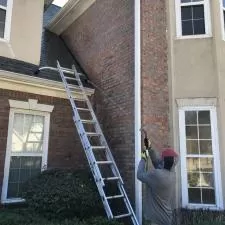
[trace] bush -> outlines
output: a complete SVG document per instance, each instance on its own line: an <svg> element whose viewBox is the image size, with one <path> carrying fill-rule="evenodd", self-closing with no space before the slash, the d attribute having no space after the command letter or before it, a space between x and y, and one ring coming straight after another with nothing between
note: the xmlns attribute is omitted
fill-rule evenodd
<svg viewBox="0 0 225 225"><path fill-rule="evenodd" d="M181 209L174 213L174 220L173 224L176 225L180 224L187 225L212 225L210 224L217 225L225 225L225 212L223 211L204 210L202 209L197 210Z"/></svg>
<svg viewBox="0 0 225 225"><path fill-rule="evenodd" d="M81 219L104 214L102 203L99 196L95 183L93 181L91 174L84 171L75 171L69 170L55 169L45 171L36 177L32 179L25 183L22 195L26 200L28 207L43 215L48 218L71 218L76 217Z"/></svg>
<svg viewBox="0 0 225 225"><path fill-rule="evenodd" d="M34 214L29 213L29 210L25 209L22 210L18 209L10 209L6 210L2 209L0 215L0 224L3 225L54 225L120 225L122 224L116 221L110 221L105 218L102 217L92 218L87 221L82 221L75 218L71 220L58 221L56 220L50 220L50 221L46 219L41 217L40 215L33 213Z"/></svg>

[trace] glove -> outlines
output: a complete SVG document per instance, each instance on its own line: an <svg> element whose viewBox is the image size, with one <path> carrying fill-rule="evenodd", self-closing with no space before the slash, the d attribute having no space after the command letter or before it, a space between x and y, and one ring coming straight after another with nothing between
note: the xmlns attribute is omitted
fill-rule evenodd
<svg viewBox="0 0 225 225"><path fill-rule="evenodd" d="M146 149L151 149L151 142L146 136L144 139L144 145Z"/></svg>
<svg viewBox="0 0 225 225"><path fill-rule="evenodd" d="M146 162L149 156L148 150L143 150L141 153L141 158L145 160Z"/></svg>

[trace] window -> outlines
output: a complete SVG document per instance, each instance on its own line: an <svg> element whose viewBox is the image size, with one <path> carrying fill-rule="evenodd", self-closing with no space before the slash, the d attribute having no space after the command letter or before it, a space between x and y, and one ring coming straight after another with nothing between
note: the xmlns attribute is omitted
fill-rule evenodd
<svg viewBox="0 0 225 225"><path fill-rule="evenodd" d="M9 39L9 33L11 20L12 8L12 1L14 0L0 0L0 38L5 39Z"/></svg>
<svg viewBox="0 0 225 225"><path fill-rule="evenodd" d="M221 0L222 2L222 17L223 19L222 18L223 30L223 34L225 34L225 0Z"/></svg>
<svg viewBox="0 0 225 225"><path fill-rule="evenodd" d="M40 105L35 100L31 100L27 105L36 104L37 110L39 105L39 111L35 110L28 110L27 107L21 108L17 108L11 107L9 119L10 117L8 132L7 148L5 164L4 177L2 193L2 202L14 202L23 200L20 197L22 184L28 179L33 176L37 174L47 166L47 156L48 140L48 136L50 113L41 111ZM11 101L11 106L16 104L20 104L24 105L24 102L15 101ZM52 110L53 107L47 106L50 110Z"/></svg>
<svg viewBox="0 0 225 225"><path fill-rule="evenodd" d="M220 174L220 168L217 136L216 113L216 107L209 107L203 106L201 107L184 107L179 110L180 141L181 155L181 173L183 174L182 179L182 201L183 207L212 208L217 209L222 207L221 179Z"/></svg>
<svg viewBox="0 0 225 225"><path fill-rule="evenodd" d="M209 0L176 0L177 23L177 32L178 36L190 36L207 35L205 34L210 35L210 28L209 7Z"/></svg>

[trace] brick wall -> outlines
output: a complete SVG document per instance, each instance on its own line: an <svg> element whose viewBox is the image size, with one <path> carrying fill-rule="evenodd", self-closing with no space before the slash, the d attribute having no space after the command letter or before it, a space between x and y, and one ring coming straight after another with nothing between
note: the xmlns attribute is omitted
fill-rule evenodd
<svg viewBox="0 0 225 225"><path fill-rule="evenodd" d="M50 125L48 157L48 168L62 167L67 168L81 168L87 165L87 161L81 146L81 143L74 124L72 118L72 112L70 104L68 100L63 99L31 94L21 92L17 91L12 91L0 89L0 187L2 186L5 158L7 139L8 126L9 116L9 103L8 99L23 101L28 101L28 99L37 99L39 104L47 104L55 106L51 114L50 119Z"/></svg>
<svg viewBox="0 0 225 225"><path fill-rule="evenodd" d="M134 97L134 8L133 1L127 0L98 0L63 33L62 37L74 55L89 77L92 82L95 82L100 89L96 89L94 99L94 107L109 145L116 160L118 166L129 192L134 189Z"/></svg>
<svg viewBox="0 0 225 225"><path fill-rule="evenodd" d="M159 149L168 145L169 141L169 134L168 136L169 128L168 120L169 108L168 83L167 52L166 25L166 9L165 0L141 0L141 11L142 49L142 59L141 63L142 75L142 124L148 131L153 143L153 146Z"/></svg>

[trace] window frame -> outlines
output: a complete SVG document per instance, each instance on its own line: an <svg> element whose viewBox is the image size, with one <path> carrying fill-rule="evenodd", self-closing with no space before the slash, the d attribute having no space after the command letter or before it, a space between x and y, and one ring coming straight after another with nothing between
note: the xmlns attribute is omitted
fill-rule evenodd
<svg viewBox="0 0 225 225"><path fill-rule="evenodd" d="M223 0L220 1L221 7L221 25L222 33L221 31L222 35L222 40L224 40L225 42L225 25L224 20L225 6L223 4Z"/></svg>
<svg viewBox="0 0 225 225"><path fill-rule="evenodd" d="M181 0L175 0L176 24L176 37L179 39L184 39L203 38L212 37L211 24L210 5L209 0L201 0L204 2L195 2L185 3L181 3ZM203 5L204 9L204 13L205 29L205 34L191 35L182 35L182 31L181 12L181 7L184 6L192 6L195 5Z"/></svg>
<svg viewBox="0 0 225 225"><path fill-rule="evenodd" d="M10 40L11 26L12 13L13 5L13 0L7 0L7 5L6 7L2 6L0 6L1 9L5 9L6 11L5 27L4 33L4 37L2 39L0 36L0 41L8 41Z"/></svg>
<svg viewBox="0 0 225 225"><path fill-rule="evenodd" d="M201 208L206 209L219 210L224 208L223 204L223 200L221 180L221 171L220 164L219 149L218 134L217 125L217 121L216 106L184 106L179 108L179 129L180 139L180 143L181 175L182 173L181 180L182 205L182 207L186 208L195 209ZM212 148L214 166L213 170L214 174L215 199L215 204L196 204L188 202L188 179L187 174L186 155L187 157L186 150L186 143L185 120L185 111L203 111L205 110L211 111L210 112L211 126Z"/></svg>
<svg viewBox="0 0 225 225"><path fill-rule="evenodd" d="M28 102L17 101L15 100L9 100L10 104L9 120L8 127L8 132L7 143L5 161L4 171L4 175L2 189L1 202L4 203L10 203L21 202L25 201L24 199L20 198L11 198L7 199L8 183L9 176L10 162L11 156L20 155L17 153L11 153L12 143L12 136L14 117L15 113L29 114L32 115L44 116L44 124L43 147L43 152L41 153L21 153L21 156L42 156L42 164L41 171L45 170L47 168L48 148L49 135L50 121L50 114L53 110L53 106L40 104L37 104L37 100L32 100L30 98Z"/></svg>

